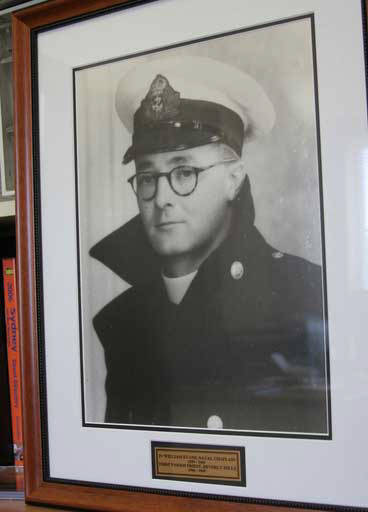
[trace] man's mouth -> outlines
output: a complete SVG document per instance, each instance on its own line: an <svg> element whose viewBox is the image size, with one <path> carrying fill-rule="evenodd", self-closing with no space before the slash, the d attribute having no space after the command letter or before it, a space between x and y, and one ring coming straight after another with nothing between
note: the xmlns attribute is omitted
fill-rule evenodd
<svg viewBox="0 0 368 512"><path fill-rule="evenodd" d="M155 227L160 229L161 228L168 228L168 227L184 223L181 221L161 221L155 225Z"/></svg>

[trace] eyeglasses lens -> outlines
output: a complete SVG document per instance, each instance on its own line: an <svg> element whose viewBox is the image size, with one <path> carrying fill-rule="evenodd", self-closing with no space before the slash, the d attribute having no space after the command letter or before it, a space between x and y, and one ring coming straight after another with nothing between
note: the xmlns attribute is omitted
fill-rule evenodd
<svg viewBox="0 0 368 512"><path fill-rule="evenodd" d="M146 200L153 198L155 194L156 190L156 179L153 174L147 173L142 173L135 176L135 180L133 182L133 186L138 196L143 199Z"/></svg>
<svg viewBox="0 0 368 512"><path fill-rule="evenodd" d="M196 179L197 179L195 170L191 167L187 166L181 166L172 170L171 175L171 184L174 191L180 195L187 195L191 193L194 189L196 185Z"/></svg>
<svg viewBox="0 0 368 512"><path fill-rule="evenodd" d="M140 173L135 176L133 180L133 187L138 197L144 200L150 200L156 195L157 189L157 184L160 177L168 180L173 191L179 195L188 195L193 192L196 186L197 177L195 169L189 166L181 166L175 168L169 173L163 175L150 173Z"/></svg>

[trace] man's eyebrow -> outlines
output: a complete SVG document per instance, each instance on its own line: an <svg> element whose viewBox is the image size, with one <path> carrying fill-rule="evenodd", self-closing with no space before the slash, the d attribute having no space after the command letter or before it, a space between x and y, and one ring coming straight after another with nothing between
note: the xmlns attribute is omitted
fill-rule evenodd
<svg viewBox="0 0 368 512"><path fill-rule="evenodd" d="M174 165L178 165L186 163L193 161L193 157L190 155L186 155L188 156L174 156L167 162L170 164Z"/></svg>
<svg viewBox="0 0 368 512"><path fill-rule="evenodd" d="M169 159L167 163L173 167L180 165L189 163L193 161L193 157L190 155L181 156L177 155L179 156L173 156L173 157ZM139 161L136 165L136 168L137 172L152 171L155 169L155 165L148 159L149 160L143 160Z"/></svg>
<svg viewBox="0 0 368 512"><path fill-rule="evenodd" d="M148 170L152 170L153 166L154 167L150 161L148 160L144 160L136 164L136 170L140 172L142 172Z"/></svg>

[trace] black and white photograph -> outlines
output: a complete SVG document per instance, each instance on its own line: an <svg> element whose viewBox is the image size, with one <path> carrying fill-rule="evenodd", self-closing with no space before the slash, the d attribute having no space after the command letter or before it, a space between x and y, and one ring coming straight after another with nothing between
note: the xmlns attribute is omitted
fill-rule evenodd
<svg viewBox="0 0 368 512"><path fill-rule="evenodd" d="M243 434L331 439L326 281L317 78L313 16L304 16L213 36L93 64L74 69L75 170L76 174L79 264L79 292L83 420L87 426Z"/></svg>

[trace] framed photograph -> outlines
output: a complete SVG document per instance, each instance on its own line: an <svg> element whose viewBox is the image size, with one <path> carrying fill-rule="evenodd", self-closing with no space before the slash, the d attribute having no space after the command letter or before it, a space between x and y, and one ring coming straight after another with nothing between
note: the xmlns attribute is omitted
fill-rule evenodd
<svg viewBox="0 0 368 512"><path fill-rule="evenodd" d="M91 1L54 0L13 14L18 262L21 337L23 342L23 385L25 427L26 501L97 510L249 510L284 506L315 509L362 509L368 507L366 458L367 338L368 242L367 176L366 3L361 1L317 0L230 0L226 3L207 0Z"/></svg>

